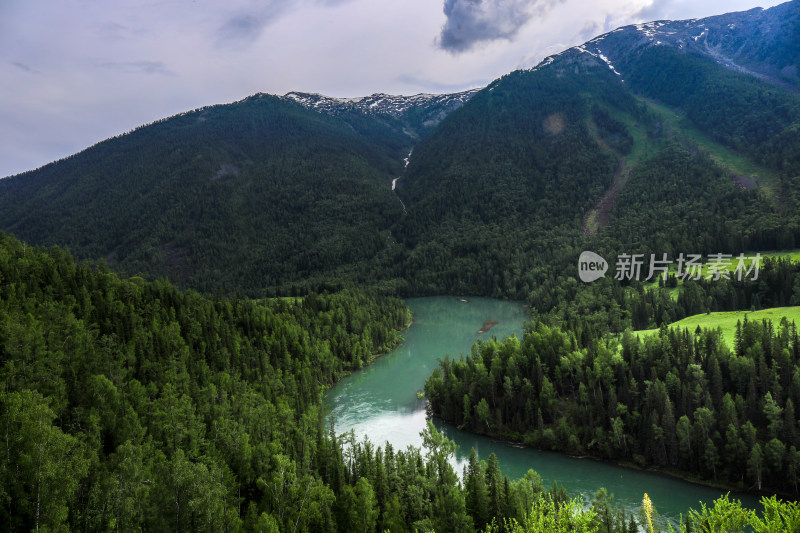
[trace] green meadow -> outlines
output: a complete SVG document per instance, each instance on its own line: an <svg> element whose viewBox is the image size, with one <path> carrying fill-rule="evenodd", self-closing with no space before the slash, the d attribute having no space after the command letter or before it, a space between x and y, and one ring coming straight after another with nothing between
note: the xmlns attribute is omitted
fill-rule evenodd
<svg viewBox="0 0 800 533"><path fill-rule="evenodd" d="M757 311L744 311L716 312L691 316L671 324L669 328L688 328L693 332L697 327L714 329L721 328L725 342L731 348L733 347L737 321L744 321L746 315L749 321L760 321L764 319L771 320L776 326L784 316L790 322L800 323L800 306L771 308ZM643 338L658 334L658 329L634 331L639 338Z"/></svg>

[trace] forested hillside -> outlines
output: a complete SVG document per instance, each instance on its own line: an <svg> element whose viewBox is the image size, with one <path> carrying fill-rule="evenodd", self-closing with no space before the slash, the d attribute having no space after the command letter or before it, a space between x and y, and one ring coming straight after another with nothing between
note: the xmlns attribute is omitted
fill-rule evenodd
<svg viewBox="0 0 800 533"><path fill-rule="evenodd" d="M533 506L557 506L561 522L586 526L626 524L626 516L601 497L596 504L605 514L571 517L564 488L545 490L534 471L514 483L501 475L496 458L470 464L471 489L461 484L449 461L455 447L430 424L424 435L425 449L394 450L391 446L356 441L352 434L337 436L324 424L320 391L396 343L410 316L402 302L360 291L269 301L210 299L163 282L150 283L138 278L122 279L104 269L76 263L62 249L39 250L0 233L0 430L5 442L0 459L0 527L5 531L45 530L124 531L139 530L212 531L402 532L414 530L467 533L492 521L523 520Z"/></svg>
<svg viewBox="0 0 800 533"><path fill-rule="evenodd" d="M398 174L412 141L390 117L375 118L351 113L334 118L308 110L292 101L259 94L238 103L201 109L146 126L35 171L0 181L0 227L36 244L66 246L81 258L104 259L116 270L166 277L181 285L215 293L264 295L263 289L305 279L321 271L332 272L339 266L366 261L385 245L388 227L403 213L389 186L392 176Z"/></svg>
<svg viewBox="0 0 800 533"><path fill-rule="evenodd" d="M540 324L521 340L482 343L465 361L444 360L425 386L433 413L470 430L499 435L539 447L681 471L687 475L745 489L770 490L796 495L800 476L800 443L797 432L798 419L794 406L800 399L796 370L800 351L800 338L795 324L745 322L738 327L736 345L730 352L715 331L663 330L659 336L642 342L628 333L619 342L600 342L582 349L571 334Z"/></svg>
<svg viewBox="0 0 800 533"><path fill-rule="evenodd" d="M303 530L322 531L336 526L334 500L342 485L329 485L345 468L336 440L327 435L320 409L320 392L344 374L369 362L374 355L394 347L410 317L402 302L356 291L284 301L215 300L178 290L164 282L148 283L138 278L124 280L104 270L77 264L62 250L44 251L0 235L0 424L5 443L0 466L0 523L3 530L111 529L212 530L276 527L303 521ZM313 495L301 518L300 500Z"/></svg>
<svg viewBox="0 0 800 533"><path fill-rule="evenodd" d="M5 531L120 531L143 530L206 531L408 532L533 531L553 530L630 532L647 523L615 507L605 491L599 491L587 511L558 485L547 491L533 470L516 482L502 476L495 455L482 462L473 453L462 483L449 463L455 446L430 424L423 434L424 449L398 450L335 434L324 426L319 393L336 379L392 346L410 317L401 302L360 291L269 301L212 299L159 282L129 279L73 261L65 251L36 249L0 233L0 433L5 443L0 458L0 527ZM695 523L735 520L789 532L797 522L797 506L771 500L768 523L721 499L713 508L692 513Z"/></svg>
<svg viewBox="0 0 800 533"><path fill-rule="evenodd" d="M573 240L584 212L611 182L616 162L601 150L586 130L585 123L592 109L592 99L584 90L634 115L639 111L635 101L619 87L611 74L596 68L589 73L567 75L556 78L546 71L515 72L495 82L453 113L416 148L407 172L400 182L399 193L409 210L392 231L404 248L393 252L413 292L436 293L444 290L497 296L506 295L523 296L532 269L549 251Z"/></svg>
<svg viewBox="0 0 800 533"><path fill-rule="evenodd" d="M547 311L553 286L563 287L578 254L586 248L613 252L729 252L793 248L800 240L800 144L800 96L721 59L722 54L772 74L793 64L790 32L796 21L797 1L768 10L693 21L659 22L622 28L550 57L534 68L509 73L480 91L433 97L392 97L385 95L346 100L296 92L280 98L260 94L232 104L205 108L171 118L99 144L76 156L0 182L0 228L36 244L67 246L78 258L104 259L113 270L153 277L164 275L180 286L208 292L255 297L302 294L359 284L400 296L461 293L520 299ZM781 49L743 57L734 43L756 43L760 39ZM407 169L403 162L413 148Z"/></svg>
<svg viewBox="0 0 800 533"><path fill-rule="evenodd" d="M800 122L800 97L793 93L774 88L752 76L729 71L712 63L666 47L651 47L637 56L627 59L620 68L630 72L629 81L633 91L674 107L680 107L694 124L728 146L789 176L796 176L800 168L800 149L797 145L797 129Z"/></svg>

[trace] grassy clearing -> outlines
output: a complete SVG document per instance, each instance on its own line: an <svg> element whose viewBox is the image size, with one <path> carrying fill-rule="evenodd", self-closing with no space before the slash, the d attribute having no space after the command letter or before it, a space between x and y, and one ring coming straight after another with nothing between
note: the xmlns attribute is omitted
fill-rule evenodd
<svg viewBox="0 0 800 533"><path fill-rule="evenodd" d="M257 301L259 301L267 303L271 302L280 301L290 304L297 304L303 302L303 296L299 296L297 297L277 297L265 298Z"/></svg>
<svg viewBox="0 0 800 533"><path fill-rule="evenodd" d="M685 117L665 106L651 101L642 99L650 109L664 121L666 130L683 137L701 150L708 153L711 158L718 164L737 174L747 176L755 181L766 198L774 203L777 197L777 180L772 171L733 151L712 139L700 131Z"/></svg>
<svg viewBox="0 0 800 533"><path fill-rule="evenodd" d="M691 316L671 324L670 328L688 328L692 332L699 326L703 328L722 329L724 339L729 348L733 347L737 321L743 321L746 315L749 321L768 319L777 325L783 317L800 324L800 306L765 309L757 311L746 311L718 312ZM639 338L643 338L658 334L659 329L643 330L634 332Z"/></svg>
<svg viewBox="0 0 800 533"><path fill-rule="evenodd" d="M635 165L649 157L650 153L655 152L656 144L653 145L647 134L646 128L627 114L619 111L614 108L606 108L611 116L625 125L632 137L633 141L631 152L624 157L624 165L622 171L622 175L628 175Z"/></svg>

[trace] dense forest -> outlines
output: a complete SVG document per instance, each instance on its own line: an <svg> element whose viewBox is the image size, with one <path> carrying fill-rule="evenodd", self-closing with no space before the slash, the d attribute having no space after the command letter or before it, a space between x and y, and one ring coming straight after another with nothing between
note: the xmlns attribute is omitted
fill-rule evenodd
<svg viewBox="0 0 800 533"><path fill-rule="evenodd" d="M146 282L139 278L122 279L104 268L75 263L62 249L42 250L0 234L0 430L5 442L0 460L0 523L4 530L93 531L169 530L284 531L507 531L635 531L647 518L625 514L602 489L594 496L590 510L568 499L562 486L545 489L535 471L514 482L502 476L495 455L479 462L474 451L460 481L449 461L456 447L430 424L423 434L424 449L395 450L356 440L353 434L337 435L324 425L320 392L344 373L357 368L396 343L410 316L400 301L359 291L268 301L213 299L177 289L165 281ZM797 520L797 508L775 501L776 520ZM740 515L753 524L758 519L741 509ZM729 516L724 502L718 502L720 516Z"/></svg>
<svg viewBox="0 0 800 533"><path fill-rule="evenodd" d="M534 502L568 503L563 488L544 489L535 472L514 483L501 475L495 458L471 463L469 477L475 489L464 488L448 461L455 447L431 425L425 433L425 449L394 450L333 433L323 422L321 390L399 342L399 332L409 321L408 310L400 301L356 291L294 299L263 301L212 299L178 289L163 281L151 283L78 264L58 247L46 252L0 234L0 427L5 443L0 459L0 522L3 530L101 531L162 530L343 531L469 531L495 520L522 520ZM624 519L604 498L599 500L606 519Z"/></svg>
<svg viewBox="0 0 800 533"><path fill-rule="evenodd" d="M737 328L735 346L730 351L716 330L680 331L663 327L656 338L641 340L628 331L619 339L598 340L583 349L573 334L539 323L521 339L478 343L466 359L455 361L445 358L424 387L433 413L461 427L549 449L677 471L694 478L706 479L743 489L771 490L796 495L800 478L800 437L795 406L800 400L800 374L797 369L800 347L797 326L783 321L779 324L743 321Z"/></svg>
<svg viewBox="0 0 800 533"><path fill-rule="evenodd" d="M356 440L354 434L337 435L324 425L320 392L344 373L356 369L395 344L410 316L400 301L355 290L295 299L260 301L211 298L178 290L167 282L118 277L105 269L77 263L61 249L41 250L0 233L0 430L5 444L0 459L0 528L10 531L133 531L137 530L212 531L455 531L587 531L633 532L647 523L647 517L625 514L602 489L593 497L590 510L568 497L561 486L545 489L535 471L514 482L502 476L495 455L479 462L474 451L460 481L449 461L456 447L430 424L423 434L424 449L395 450ZM774 519L796 524L798 508L776 501ZM702 511L702 516L730 519L724 500ZM740 509L739 517L752 523L762 520Z"/></svg>
<svg viewBox="0 0 800 533"><path fill-rule="evenodd" d="M411 318L402 302L355 291L331 295L309 295L301 300L260 301L215 299L179 290L164 281L150 283L138 278L124 280L104 269L76 263L57 247L47 253L2 235L0 239L0 305L1 423L5 443L0 476L3 530L132 530L139 529L174 530L288 527L302 521L304 532L335 529L335 495L327 482L336 468L344 469L340 451L323 426L319 394L343 374L368 363L375 354L388 350L400 340L399 332ZM310 499L301 520L299 501Z"/></svg>

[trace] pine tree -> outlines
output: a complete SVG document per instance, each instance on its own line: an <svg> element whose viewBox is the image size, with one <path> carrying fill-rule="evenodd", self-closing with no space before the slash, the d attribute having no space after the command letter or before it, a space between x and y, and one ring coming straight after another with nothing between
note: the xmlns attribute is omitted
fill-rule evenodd
<svg viewBox="0 0 800 533"><path fill-rule="evenodd" d="M792 399L788 398L784 409L783 432L783 440L789 445L794 447L797 443L796 422L794 406Z"/></svg>
<svg viewBox="0 0 800 533"><path fill-rule="evenodd" d="M489 522L488 505L488 493L485 480L485 474L478 459L476 451L472 447L465 475L466 505L467 511L472 518L476 528L482 528Z"/></svg>
<svg viewBox="0 0 800 533"><path fill-rule="evenodd" d="M489 457L485 474L486 478L486 485L488 493L488 514L489 520L496 518L500 519L502 517L503 505L502 480L498 458L493 452Z"/></svg>

